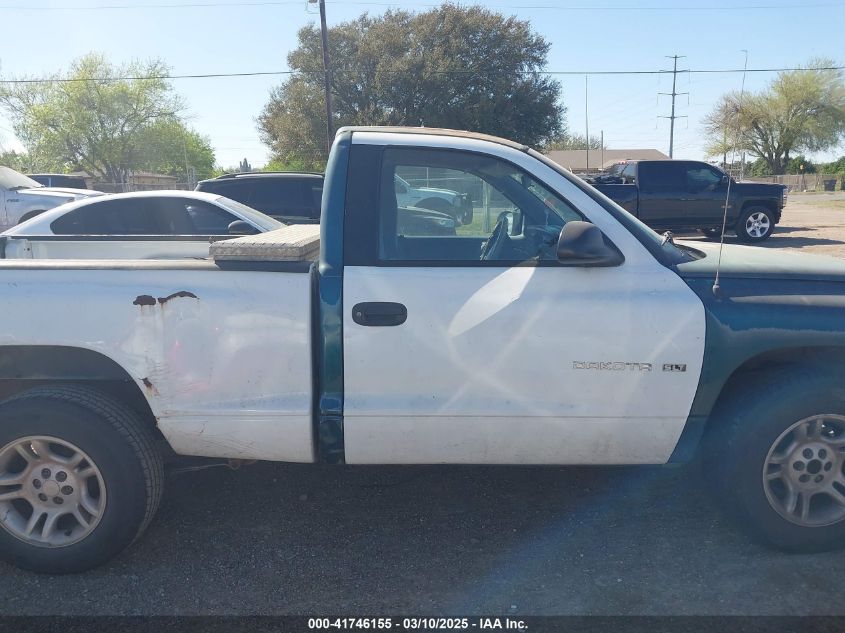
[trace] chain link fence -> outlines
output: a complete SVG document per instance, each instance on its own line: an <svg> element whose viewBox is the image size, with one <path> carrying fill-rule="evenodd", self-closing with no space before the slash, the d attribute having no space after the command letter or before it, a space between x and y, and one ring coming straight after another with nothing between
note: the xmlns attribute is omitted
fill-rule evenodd
<svg viewBox="0 0 845 633"><path fill-rule="evenodd" d="M828 191L845 191L845 176L841 174L816 174L787 175L758 177L746 177L746 180L755 182L783 184L787 186L789 191L801 192L805 191L809 192Z"/></svg>

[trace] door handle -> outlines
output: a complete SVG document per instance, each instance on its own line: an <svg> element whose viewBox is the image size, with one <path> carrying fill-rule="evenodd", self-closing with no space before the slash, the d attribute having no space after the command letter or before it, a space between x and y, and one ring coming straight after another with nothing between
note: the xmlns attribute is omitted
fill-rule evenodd
<svg viewBox="0 0 845 633"><path fill-rule="evenodd" d="M378 327L397 326L403 324L407 318L407 309L402 303L388 302L367 302L356 304L352 310L352 317L354 322L360 325Z"/></svg>

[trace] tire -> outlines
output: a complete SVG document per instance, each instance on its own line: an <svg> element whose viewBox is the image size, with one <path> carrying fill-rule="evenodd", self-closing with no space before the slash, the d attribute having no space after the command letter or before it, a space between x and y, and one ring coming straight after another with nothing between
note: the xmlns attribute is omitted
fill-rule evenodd
<svg viewBox="0 0 845 633"><path fill-rule="evenodd" d="M33 218L44 213L46 210L38 210L27 213L19 219L18 224L20 224Z"/></svg>
<svg viewBox="0 0 845 633"><path fill-rule="evenodd" d="M700 233L707 238L713 240L718 240L721 235L721 229L699 229Z"/></svg>
<svg viewBox="0 0 845 633"><path fill-rule="evenodd" d="M107 562L138 538L152 519L158 507L163 485L163 464L150 429L134 410L109 395L86 387L57 385L35 388L0 403L0 558L18 567L42 573L71 573L84 571ZM17 498L3 498L17 490ZM8 485L16 477L20 483Z"/></svg>
<svg viewBox="0 0 845 633"><path fill-rule="evenodd" d="M841 373L792 368L740 375L734 384L732 397L714 412L715 423L705 438L704 468L718 499L730 515L759 541L789 552L817 552L837 547L845 542L845 393ZM814 439L805 439L801 430L812 427L816 430ZM789 489L801 491L791 511ZM799 477L822 477L822 484L810 479L805 483L796 482ZM802 514L806 497L808 510L806 518ZM833 493L822 491L825 486L832 487ZM785 449L794 443L797 448Z"/></svg>
<svg viewBox="0 0 845 633"><path fill-rule="evenodd" d="M739 218L735 227L735 231L740 240L747 243L754 243L763 241L767 239L772 235L775 224L775 220L774 215L770 209L762 206L753 206L746 209Z"/></svg>

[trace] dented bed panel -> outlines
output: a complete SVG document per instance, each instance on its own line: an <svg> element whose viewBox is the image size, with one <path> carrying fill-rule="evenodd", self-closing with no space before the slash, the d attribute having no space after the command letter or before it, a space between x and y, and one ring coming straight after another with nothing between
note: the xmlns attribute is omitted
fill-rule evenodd
<svg viewBox="0 0 845 633"><path fill-rule="evenodd" d="M310 313L310 275L213 270L190 267L172 269L0 269L0 345L66 346L93 350L117 362L131 377L145 396L163 434L180 454L306 462L313 461Z"/></svg>

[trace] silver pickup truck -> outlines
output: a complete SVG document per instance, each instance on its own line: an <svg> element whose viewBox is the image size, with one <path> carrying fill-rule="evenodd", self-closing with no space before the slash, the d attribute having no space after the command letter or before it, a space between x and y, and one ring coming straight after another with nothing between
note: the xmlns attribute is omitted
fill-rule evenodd
<svg viewBox="0 0 845 633"><path fill-rule="evenodd" d="M84 189L46 187L34 180L8 167L0 166L0 233L47 210L68 202L92 196L102 195L101 192Z"/></svg>

